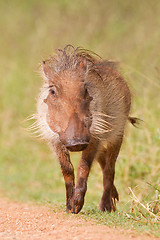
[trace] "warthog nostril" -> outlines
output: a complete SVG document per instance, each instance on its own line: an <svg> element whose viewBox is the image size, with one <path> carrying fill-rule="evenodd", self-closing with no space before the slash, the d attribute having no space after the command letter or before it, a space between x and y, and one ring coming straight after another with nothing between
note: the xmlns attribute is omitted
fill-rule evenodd
<svg viewBox="0 0 160 240"><path fill-rule="evenodd" d="M89 141L76 141L72 140L71 142L67 143L66 142L66 147L69 151L73 152L78 151L82 151L87 148L87 147L89 143Z"/></svg>

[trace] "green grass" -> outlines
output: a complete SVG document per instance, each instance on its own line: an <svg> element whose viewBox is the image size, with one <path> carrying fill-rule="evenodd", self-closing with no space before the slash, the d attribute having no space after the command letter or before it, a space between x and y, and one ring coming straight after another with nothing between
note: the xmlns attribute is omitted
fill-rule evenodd
<svg viewBox="0 0 160 240"><path fill-rule="evenodd" d="M0 26L2 35L0 39L0 74L1 78L0 95L0 184L1 192L11 198L21 201L33 201L45 203L51 203L52 208L56 205L64 208L65 198L64 183L58 163L46 144L37 141L29 136L24 129L25 125L23 121L27 116L35 112L35 100L42 82L40 78L36 72L40 61L44 59L53 52L55 48L62 47L69 43L75 46L80 46L91 49L103 57L109 59L115 59L121 62L121 72L129 84L133 95L132 115L141 118L144 122L139 130L131 126L127 126L124 143L116 167L116 185L119 191L121 201L118 205L118 212L109 214L99 212L98 206L102 192L102 176L99 165L95 163L90 175L85 205L80 214L85 217L94 218L100 223L134 229L154 235L160 236L159 224L155 217L150 216L148 212L133 199L128 187L132 189L139 201L158 217L160 217L160 122L160 103L159 99L160 83L160 56L159 52L160 26L160 2L147 0L137 1L120 0L108 1L103 0L73 1L59 0L61 1L42 0L22 1L0 1ZM72 157L75 167L77 166L79 155L74 153Z"/></svg>

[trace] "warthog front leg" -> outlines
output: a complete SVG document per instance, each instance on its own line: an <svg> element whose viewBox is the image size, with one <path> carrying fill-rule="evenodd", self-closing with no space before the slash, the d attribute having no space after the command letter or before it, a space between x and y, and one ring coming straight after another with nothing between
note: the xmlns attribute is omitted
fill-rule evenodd
<svg viewBox="0 0 160 240"><path fill-rule="evenodd" d="M109 144L107 148L102 152L101 153L98 158L98 162L100 163L103 173L103 185L104 189L102 197L100 204L100 210L102 211L106 211L111 212L112 210L115 211L116 209L116 199L118 202L119 198L118 193L115 186L114 185L115 165L118 154L121 146L122 140L122 138L113 144Z"/></svg>
<svg viewBox="0 0 160 240"><path fill-rule="evenodd" d="M74 202L72 212L77 214L82 208L84 203L84 199L87 188L87 182L88 178L92 163L96 154L98 146L98 141L92 140L87 149L82 152L82 157L80 162L79 163L77 171L77 182L74 195Z"/></svg>
<svg viewBox="0 0 160 240"><path fill-rule="evenodd" d="M59 160L61 168L65 183L66 191L66 210L67 214L72 209L73 205L74 187L75 189L74 176L74 169L72 164L70 160L69 152L68 151L65 147L65 146L59 143L60 144L57 144L54 148Z"/></svg>

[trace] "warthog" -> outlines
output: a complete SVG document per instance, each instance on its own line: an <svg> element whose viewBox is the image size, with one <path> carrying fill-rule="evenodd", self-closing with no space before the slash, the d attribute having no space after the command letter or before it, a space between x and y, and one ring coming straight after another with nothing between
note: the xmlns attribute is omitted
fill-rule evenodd
<svg viewBox="0 0 160 240"><path fill-rule="evenodd" d="M111 61L102 60L99 56L90 51L80 48L75 48L69 45L62 49L57 50L57 54L42 62L42 70L44 81L38 100L37 109L35 116L37 120L35 124L39 131L41 136L48 141L56 153L59 160L65 182L66 192L66 212L77 213L82 209L87 188L87 181L93 160L97 159L101 167L103 174L103 193L100 204L100 210L103 211L107 210L108 212L116 210L115 202L119 200L118 192L114 184L115 166L116 160L119 153L123 138L126 121L129 120L132 124L136 123L136 119L129 117L131 98L130 92L127 84L118 72L116 63ZM75 187L74 169L70 159L69 151L82 151L82 156L78 166L77 175L77 182Z"/></svg>

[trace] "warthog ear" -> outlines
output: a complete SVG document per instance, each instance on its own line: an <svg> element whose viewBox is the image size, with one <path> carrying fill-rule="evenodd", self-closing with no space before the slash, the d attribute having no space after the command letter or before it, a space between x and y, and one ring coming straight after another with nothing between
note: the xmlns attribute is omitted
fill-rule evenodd
<svg viewBox="0 0 160 240"><path fill-rule="evenodd" d="M49 80L51 80L53 77L54 72L52 68L48 66L46 62L44 61L43 60L42 66L45 77Z"/></svg>

